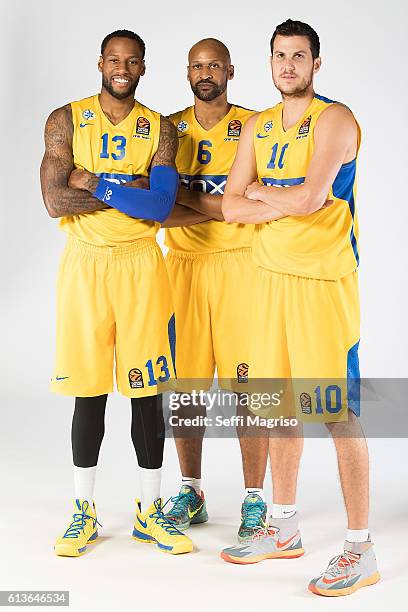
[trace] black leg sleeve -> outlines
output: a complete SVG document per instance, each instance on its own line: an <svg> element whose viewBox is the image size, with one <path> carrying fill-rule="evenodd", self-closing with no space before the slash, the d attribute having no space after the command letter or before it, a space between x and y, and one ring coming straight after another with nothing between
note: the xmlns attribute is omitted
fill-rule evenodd
<svg viewBox="0 0 408 612"><path fill-rule="evenodd" d="M139 466L144 468L155 469L162 467L164 444L164 434L165 430L162 405L162 394L155 396L131 399L132 413L131 436L136 453Z"/></svg>
<svg viewBox="0 0 408 612"><path fill-rule="evenodd" d="M99 452L104 434L105 427L104 423L107 395L102 395L97 397L81 398L77 397L75 401L75 408L73 416L71 435L73 458L74 465L78 467L91 467L97 465Z"/></svg>

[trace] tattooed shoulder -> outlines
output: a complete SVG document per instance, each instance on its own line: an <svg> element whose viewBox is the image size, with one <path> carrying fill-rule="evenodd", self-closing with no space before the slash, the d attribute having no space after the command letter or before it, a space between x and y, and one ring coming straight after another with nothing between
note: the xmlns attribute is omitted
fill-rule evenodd
<svg viewBox="0 0 408 612"><path fill-rule="evenodd" d="M73 130L72 113L71 106L68 104L53 111L48 118L45 127L45 143L47 152L51 154L56 152L65 147L71 147L72 145Z"/></svg>

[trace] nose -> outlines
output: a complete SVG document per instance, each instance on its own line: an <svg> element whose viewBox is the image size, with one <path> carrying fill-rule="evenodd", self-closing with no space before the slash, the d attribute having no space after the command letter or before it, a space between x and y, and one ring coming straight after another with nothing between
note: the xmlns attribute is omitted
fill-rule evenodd
<svg viewBox="0 0 408 612"><path fill-rule="evenodd" d="M284 71L287 72L293 72L295 68L295 66L294 61L290 58L286 58L284 65Z"/></svg>
<svg viewBox="0 0 408 612"><path fill-rule="evenodd" d="M200 80L203 79L213 79L213 75L209 67L203 65L200 70L199 72L199 76Z"/></svg>

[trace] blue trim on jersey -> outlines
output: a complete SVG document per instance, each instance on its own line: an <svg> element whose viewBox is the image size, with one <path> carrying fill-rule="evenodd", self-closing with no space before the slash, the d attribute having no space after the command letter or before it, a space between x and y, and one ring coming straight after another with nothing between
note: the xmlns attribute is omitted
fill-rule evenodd
<svg viewBox="0 0 408 612"><path fill-rule="evenodd" d="M197 175L179 174L180 182L186 185L190 190L217 195L221 195L224 193L224 189L228 176L229 175Z"/></svg>
<svg viewBox="0 0 408 612"><path fill-rule="evenodd" d="M292 178L281 179L277 179L268 177L261 179L265 186L272 185L288 186L299 185L304 183L305 179L305 177Z"/></svg>
<svg viewBox="0 0 408 612"><path fill-rule="evenodd" d="M126 183L137 179L142 177L144 175L133 175L117 173L94 173L97 177L112 181L112 182L119 183Z"/></svg>
<svg viewBox="0 0 408 612"><path fill-rule="evenodd" d="M347 387L348 407L353 411L356 416L360 416L360 375L358 351L360 339L356 344L349 349L347 357Z"/></svg>
<svg viewBox="0 0 408 612"><path fill-rule="evenodd" d="M169 320L168 325L168 336L171 354L175 374L177 377L176 368L176 336L175 317L174 313Z"/></svg>
<svg viewBox="0 0 408 612"><path fill-rule="evenodd" d="M318 95L320 94L315 94L314 97L320 100L329 104L332 103L336 103L336 101L328 98L324 96Z"/></svg>
<svg viewBox="0 0 408 612"><path fill-rule="evenodd" d="M348 202L350 211L352 216L352 226L350 234L350 239L358 267L359 263L359 255L357 245L357 241L354 232L354 227L355 205L353 190L356 172L356 159L342 165L332 186L333 195Z"/></svg>

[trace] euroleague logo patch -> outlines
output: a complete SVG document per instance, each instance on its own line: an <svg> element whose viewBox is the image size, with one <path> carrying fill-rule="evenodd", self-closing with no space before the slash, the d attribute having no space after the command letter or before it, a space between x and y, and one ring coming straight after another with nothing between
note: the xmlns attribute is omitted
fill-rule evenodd
<svg viewBox="0 0 408 612"><path fill-rule="evenodd" d="M148 136L150 133L150 121L144 117L140 116L137 120L136 127L136 133L141 135Z"/></svg>
<svg viewBox="0 0 408 612"><path fill-rule="evenodd" d="M308 135L310 127L312 117L308 116L302 123L299 129L297 138L301 137L305 137Z"/></svg>
<svg viewBox="0 0 408 612"><path fill-rule="evenodd" d="M248 364L244 363L240 363L237 367L237 379L238 383L247 383L248 381L248 371L249 367Z"/></svg>
<svg viewBox="0 0 408 612"><path fill-rule="evenodd" d="M132 368L129 372L128 375L129 383L131 388L135 389L139 388L143 388L144 386L142 371L141 370L136 368Z"/></svg>
<svg viewBox="0 0 408 612"><path fill-rule="evenodd" d="M264 130L265 132L269 132L272 129L273 125L273 121L269 121L267 122L266 122L264 126Z"/></svg>
<svg viewBox="0 0 408 612"><path fill-rule="evenodd" d="M307 414L312 414L312 399L310 394L303 392L300 395L300 404L302 413Z"/></svg>
<svg viewBox="0 0 408 612"><path fill-rule="evenodd" d="M228 127L228 137L239 137L241 132L242 126L242 124L240 120L235 119L231 121L230 120Z"/></svg>

